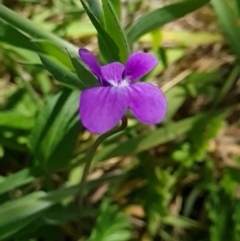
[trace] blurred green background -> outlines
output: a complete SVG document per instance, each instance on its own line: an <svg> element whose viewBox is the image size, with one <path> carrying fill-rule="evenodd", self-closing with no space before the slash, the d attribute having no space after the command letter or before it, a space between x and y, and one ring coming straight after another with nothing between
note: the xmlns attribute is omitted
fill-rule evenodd
<svg viewBox="0 0 240 241"><path fill-rule="evenodd" d="M21 241L180 241L240 241L240 83L239 79L240 69L240 0L190 0L184 1L162 0L104 0L100 1L94 0L0 0L0 11L0 240ZM129 115L129 124L127 129L107 139L98 149L84 188L84 208L78 208L77 199L86 151L97 137L86 131L79 120L78 111L80 91L95 84L94 78L77 57L78 47L87 48L95 54L102 63L127 60L128 48L133 52L139 50L152 53L159 58L159 65L143 80L157 84L165 92L168 102L168 113L163 123L155 126L144 126Z"/></svg>

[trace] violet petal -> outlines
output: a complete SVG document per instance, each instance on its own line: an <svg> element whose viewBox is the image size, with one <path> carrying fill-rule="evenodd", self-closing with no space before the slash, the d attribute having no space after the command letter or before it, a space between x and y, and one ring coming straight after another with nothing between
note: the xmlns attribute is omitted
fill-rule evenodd
<svg viewBox="0 0 240 241"><path fill-rule="evenodd" d="M118 62L115 62L111 63L101 67L102 75L102 76L105 81L113 81L117 83L119 83L122 79L122 75L125 68L124 65Z"/></svg>
<svg viewBox="0 0 240 241"><path fill-rule="evenodd" d="M132 54L131 54L128 59L125 66L125 76L131 81L133 81L140 78L145 75L150 71L156 66L158 62L157 58L147 53L141 52L137 52Z"/></svg>
<svg viewBox="0 0 240 241"><path fill-rule="evenodd" d="M123 116L128 106L129 100L129 90L125 87L120 87L108 86L106 87L96 87L84 90L81 95L80 100L80 107L79 112L82 123L90 132L98 134L106 132L113 128L120 120Z"/></svg>
<svg viewBox="0 0 240 241"><path fill-rule="evenodd" d="M167 103L164 95L160 90L159 88L151 84L147 83L141 83L132 84L129 88L130 92L130 102L129 107L138 120L146 124L154 124L158 123L162 121L166 113L167 109Z"/></svg>
<svg viewBox="0 0 240 241"><path fill-rule="evenodd" d="M91 52L84 48L80 48L79 51L79 55L82 60L96 76L101 79L101 67L97 59Z"/></svg>

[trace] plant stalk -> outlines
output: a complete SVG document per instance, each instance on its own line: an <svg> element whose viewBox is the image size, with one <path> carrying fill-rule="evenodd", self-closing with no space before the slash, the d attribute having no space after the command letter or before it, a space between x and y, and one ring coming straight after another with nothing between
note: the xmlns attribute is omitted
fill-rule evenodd
<svg viewBox="0 0 240 241"><path fill-rule="evenodd" d="M85 165L82 176L79 186L78 198L78 205L80 211L82 209L83 199L84 186L86 181L87 176L89 172L93 158L100 144L107 138L119 132L124 130L127 126L127 117L125 116L121 119L122 122L120 126L115 128L110 131L99 136L96 140L88 150L86 155L85 158Z"/></svg>

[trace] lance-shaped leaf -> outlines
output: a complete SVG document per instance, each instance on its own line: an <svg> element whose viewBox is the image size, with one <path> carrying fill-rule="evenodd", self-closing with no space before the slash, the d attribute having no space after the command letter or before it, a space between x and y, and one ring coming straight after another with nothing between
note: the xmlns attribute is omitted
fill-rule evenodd
<svg viewBox="0 0 240 241"><path fill-rule="evenodd" d="M221 25L222 29L226 35L226 39L231 47L235 53L238 59L240 59L240 47L239 45L240 33L239 18L237 18L234 8L231 8L231 0L230 2L222 0L223 1L216 0L212 0L211 3L218 17L218 19ZM235 1L238 2L240 1Z"/></svg>
<svg viewBox="0 0 240 241"><path fill-rule="evenodd" d="M98 33L98 36L101 42L101 50L103 51L103 55L106 59L107 62L119 61L120 60L119 53L119 49L118 47L112 38L106 31L97 18L93 13L88 7L86 3L82 0L80 0L89 18L96 29Z"/></svg>
<svg viewBox="0 0 240 241"><path fill-rule="evenodd" d="M2 20L1 21L1 16L0 18L0 42L4 42L10 44L10 45L22 48L29 50L33 50L34 51L35 49L32 43L30 38L19 31L13 27L13 26Z"/></svg>
<svg viewBox="0 0 240 241"><path fill-rule="evenodd" d="M165 24L175 20L201 7L210 1L211 0L186 0L188 1L184 1L177 3L172 4L154 11L141 17L138 21L129 28L127 35L129 42L132 43L144 34L164 25Z"/></svg>
<svg viewBox="0 0 240 241"><path fill-rule="evenodd" d="M36 27L36 24L27 19L23 18L13 11L4 6L4 5L0 4L0 19L1 19L8 23L15 28L15 29L20 30L28 36L34 39L44 39L55 43L55 44L64 48L68 48L71 52L77 50L77 48L70 43L61 38L54 34L43 29ZM14 36L13 34L14 38L17 38Z"/></svg>
<svg viewBox="0 0 240 241"><path fill-rule="evenodd" d="M128 44L127 39L123 30L121 27L116 14L110 0L102 0L103 5L104 17L105 21L105 25L106 29L109 34L113 39L117 45L120 50L121 50L119 54L120 54L120 60L123 62L125 62L130 52Z"/></svg>
<svg viewBox="0 0 240 241"><path fill-rule="evenodd" d="M97 80L87 68L80 62L80 58L78 57L79 58L72 56L69 52L69 56L71 60L73 66L79 79L81 79L85 86L88 87L97 86L98 84Z"/></svg>
<svg viewBox="0 0 240 241"><path fill-rule="evenodd" d="M45 68L52 74L54 78L63 84L67 85L68 86L80 89L84 89L85 87L81 80L79 79L77 75L71 72L65 68L59 63L58 63L43 55L39 54L39 56Z"/></svg>
<svg viewBox="0 0 240 241"><path fill-rule="evenodd" d="M30 137L30 147L35 158L38 162L38 165L46 171L64 168L71 158L72 152L74 148L76 139L78 135L81 130L81 126L77 112L79 103L79 91L74 91L67 89L63 89L63 91L53 96L49 97L43 109L41 109L37 118L35 126L32 130Z"/></svg>

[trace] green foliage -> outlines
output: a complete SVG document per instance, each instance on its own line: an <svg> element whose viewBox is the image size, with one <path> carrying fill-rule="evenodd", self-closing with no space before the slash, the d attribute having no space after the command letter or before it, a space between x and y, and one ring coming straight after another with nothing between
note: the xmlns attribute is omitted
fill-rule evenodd
<svg viewBox="0 0 240 241"><path fill-rule="evenodd" d="M183 16L186 14L195 10L207 3L210 1L208 0L202 0L196 1L192 0L188 0L186 1L182 1L178 3L172 4L168 6L161 8L149 13L142 17L134 24L129 28L127 35L129 42L132 43L138 39L142 35L158 28L169 22L174 21L174 20Z"/></svg>
<svg viewBox="0 0 240 241"><path fill-rule="evenodd" d="M0 33L1 31L0 37L0 41L3 42L10 44L14 46L30 50L34 50L34 48L31 42L30 38L18 31L12 26L6 22L4 20L0 19ZM14 37L14 38L12 37L13 35Z"/></svg>
<svg viewBox="0 0 240 241"><path fill-rule="evenodd" d="M240 70L234 59L240 57L239 36L239 0L211 0L214 11L208 6L198 9L211 1L207 0L168 1L163 7L158 1L149 1L92 0L38 1L2 1L0 8L0 211L0 240L11 241L85 240L90 241L136 241L140 240L185 241L238 241L240 237L240 213L239 190L240 185L239 148L239 86L238 81ZM110 137L102 143L94 158L91 172L84 187L83 208L79 207L79 182L82 176L86 151L96 138L82 128L78 111L81 90L97 85L97 79L80 59L76 45L87 48L100 56L102 64L117 61L125 62L132 49L150 51L163 60L145 79L161 85L168 102L168 114L160 125L148 126L138 123L129 112L127 129ZM172 30L174 37L162 26L199 9L192 25L193 16L185 22L184 32ZM214 38L206 29L216 26L215 13L233 53L229 57L229 51L218 32ZM203 25L197 25L198 21L204 21Z"/></svg>
<svg viewBox="0 0 240 241"><path fill-rule="evenodd" d="M34 215L41 215L41 212L50 206L52 204L48 200L44 200L43 197L45 197L45 193L40 191L31 194L25 197L15 200L7 202L1 206L1 209L0 214L2 218L0 223L1 229L1 234L0 238L2 239L10 236L14 233L21 229L25 226L30 224L36 216L34 218ZM14 227L14 229L11 228Z"/></svg>
<svg viewBox="0 0 240 241"><path fill-rule="evenodd" d="M239 59L240 57L239 41L240 33L240 28L238 22L238 13L234 10L236 10L236 5L239 6L238 0L234 1L221 1L213 0L211 2L218 17L220 23L222 27L222 29L226 35L226 39L235 53L237 58Z"/></svg>
<svg viewBox="0 0 240 241"><path fill-rule="evenodd" d="M129 240L131 236L130 226L130 222L125 214L118 211L116 206L110 205L109 200L104 200L100 207L100 208L96 222L90 237L86 240L89 241L116 241Z"/></svg>
<svg viewBox="0 0 240 241"><path fill-rule="evenodd" d="M54 169L59 169L64 168L69 161L71 156L72 151L74 147L73 143L75 142L78 134L81 129L77 114L78 105L79 99L79 93L76 91L63 90L62 92L49 98L45 106L39 114L36 120L36 124L31 133L30 140L29 144L35 159L38 163L39 167L45 169L43 170L47 172Z"/></svg>
<svg viewBox="0 0 240 241"><path fill-rule="evenodd" d="M69 56L70 58L73 66L76 72L79 79L83 82L86 87L96 86L97 84L97 79L93 76L91 72L86 69L80 62L77 58L70 55Z"/></svg>
<svg viewBox="0 0 240 241"><path fill-rule="evenodd" d="M182 143L179 150L174 151L172 155L174 160L181 162L184 166L189 167L193 166L195 162L199 161L203 161L206 157L206 153L209 147L209 141L215 137L216 137L219 132L220 128L223 127L223 121L222 117L223 113L211 113L203 117L194 123L192 128L187 136L187 142Z"/></svg>
<svg viewBox="0 0 240 241"><path fill-rule="evenodd" d="M33 182L35 178L33 174L35 172L36 174L37 170L29 169L25 168L7 177L2 178L0 182L0 194L10 191L15 188L17 188L23 185Z"/></svg>
<svg viewBox="0 0 240 241"><path fill-rule="evenodd" d="M100 22L90 9L88 7L83 0L80 0L82 4L92 23L96 29L98 33L99 46L103 55L109 63L111 61L116 61L120 60L119 51L119 49L117 45L114 41L112 37L107 32L101 24Z"/></svg>
<svg viewBox="0 0 240 241"><path fill-rule="evenodd" d="M139 136L130 139L120 144L115 143L107 145L103 150L95 155L96 160L102 160L110 158L116 156L120 155L124 156L133 153L137 153L146 150L150 149L156 146L175 139L185 133L190 129L196 118L187 118L178 122L174 123L170 123L169 125L147 133L147 135Z"/></svg>
<svg viewBox="0 0 240 241"><path fill-rule="evenodd" d="M104 13L105 27L107 31L117 45L120 51L120 60L123 62L125 62L130 52L127 40L123 30L121 27L119 21L118 23L118 18L115 12L110 0L102 0L103 8Z"/></svg>
<svg viewBox="0 0 240 241"><path fill-rule="evenodd" d="M60 64L43 55L39 55L40 59L41 59L42 63L47 70L52 74L55 79L62 83L68 85L66 86L72 87L84 89L85 87L81 81L77 76L77 75L69 71Z"/></svg>
<svg viewBox="0 0 240 241"><path fill-rule="evenodd" d="M1 3L0 8L0 18L7 23L8 23L13 26L16 30L24 33L31 38L36 39L41 39L48 40L64 48L64 47L68 48L72 51L76 50L76 49L73 45L66 41L58 37L50 32L42 30L41 28L36 28L36 25L30 21L26 19L20 17L19 15L7 8L3 5ZM5 33L5 31L2 32Z"/></svg>
<svg viewBox="0 0 240 241"><path fill-rule="evenodd" d="M227 240L235 241L239 240L240 235L239 231L239 227L238 223L239 219L238 215L240 210L239 201L235 200L231 200L233 199L223 191L218 191L220 192L213 192L210 197L208 202L207 205L209 212L209 217L212 224L209 231L210 231L210 239L211 241L224 240L229 239Z"/></svg>

